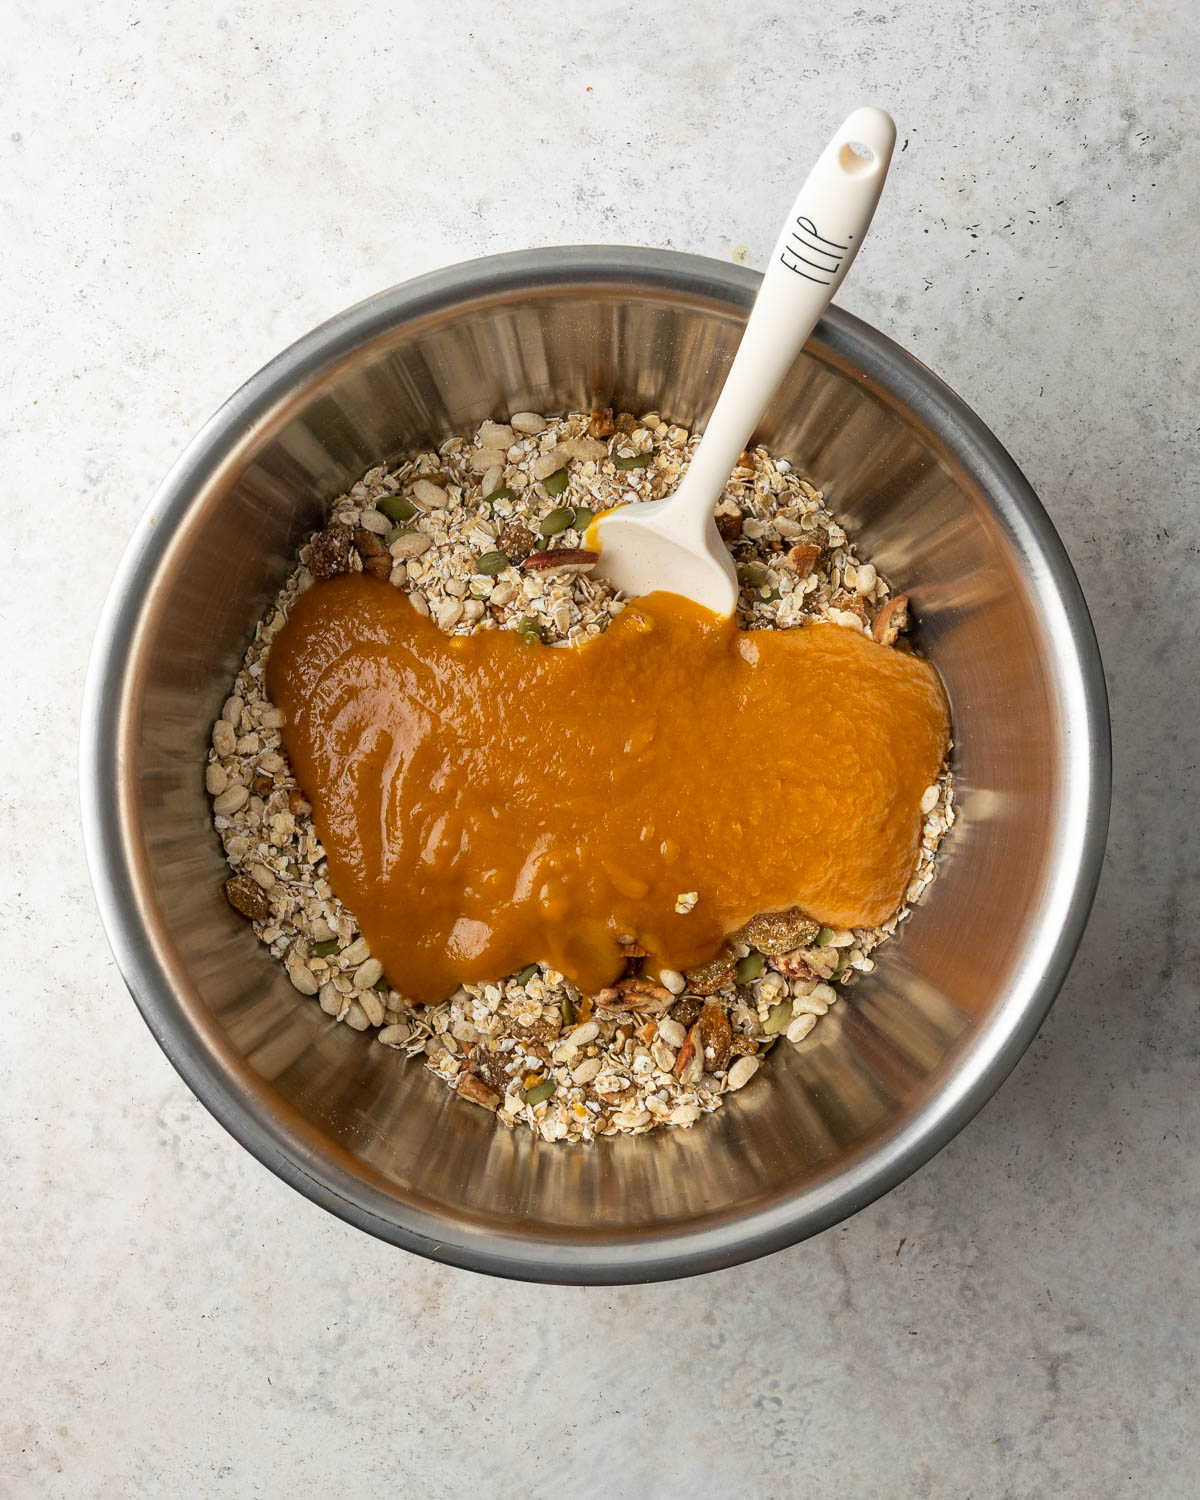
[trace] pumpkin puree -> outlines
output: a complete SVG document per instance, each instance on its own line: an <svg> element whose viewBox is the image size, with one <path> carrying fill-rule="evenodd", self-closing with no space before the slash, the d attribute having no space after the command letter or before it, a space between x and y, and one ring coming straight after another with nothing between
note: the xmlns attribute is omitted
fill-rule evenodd
<svg viewBox="0 0 1200 1500"><path fill-rule="evenodd" d="M628 605L604 634L577 648L551 649L507 629L448 637L387 582L352 572L312 587L298 601L270 653L266 678L270 697L286 714L283 742L327 853L328 877L396 989L418 1002L440 1002L462 982L495 981L537 960L564 972L584 993L594 993L623 972L621 935L633 936L651 953L646 966L685 969L710 958L751 916L797 905L816 920L837 928L877 926L901 905L919 850L922 793L937 777L949 743L950 711L932 665L840 626L815 622L800 629L747 632L674 594L653 594ZM676 912L676 900L687 891L699 893L693 911Z"/></svg>

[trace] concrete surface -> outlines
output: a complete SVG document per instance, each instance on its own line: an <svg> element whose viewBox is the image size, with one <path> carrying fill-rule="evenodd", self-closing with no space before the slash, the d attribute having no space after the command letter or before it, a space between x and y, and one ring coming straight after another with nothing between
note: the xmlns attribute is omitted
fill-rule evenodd
<svg viewBox="0 0 1200 1500"><path fill-rule="evenodd" d="M602 7L478 0L309 6L262 0L191 5L12 0L2 72L3 574L5 721L0 797L6 973L0 1095L7 1169L0 1297L0 1494L7 1496L756 1496L1192 1496L1198 1494L1196 1321L1200 1224L1196 785L1197 577L1196 140L1200 14L1188 0L948 0ZM76 828L76 710L93 621L129 529L170 460L225 394L310 325L383 285L450 261L534 243L604 240L674 246L762 263L803 170L843 111L864 100L891 106L904 144L877 225L841 299L928 361L991 423L1033 480L1074 557L1097 622L1115 704L1116 796L1108 869L1087 940L1053 1016L1014 1076L964 1134L907 1185L835 1231L766 1262L685 1284L613 1291L507 1286L406 1258L329 1218L259 1168L190 1097L150 1038L118 980L93 910Z"/></svg>

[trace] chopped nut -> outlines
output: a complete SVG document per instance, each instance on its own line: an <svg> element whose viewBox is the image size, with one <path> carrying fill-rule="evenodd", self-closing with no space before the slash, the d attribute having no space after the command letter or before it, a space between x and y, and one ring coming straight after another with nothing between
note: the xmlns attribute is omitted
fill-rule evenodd
<svg viewBox="0 0 1200 1500"><path fill-rule="evenodd" d="M813 570L820 558L822 550L819 546L804 544L796 544L785 553L782 560L790 568L803 578L808 576Z"/></svg>
<svg viewBox="0 0 1200 1500"><path fill-rule="evenodd" d="M906 628L908 623L908 596L904 594L896 594L877 613L872 624L872 634L877 641L886 646L894 645L900 632Z"/></svg>
<svg viewBox="0 0 1200 1500"><path fill-rule="evenodd" d="M501 1095L495 1092L475 1074L468 1072L461 1072L457 1079L456 1090L459 1095L492 1111L497 1109L501 1101Z"/></svg>

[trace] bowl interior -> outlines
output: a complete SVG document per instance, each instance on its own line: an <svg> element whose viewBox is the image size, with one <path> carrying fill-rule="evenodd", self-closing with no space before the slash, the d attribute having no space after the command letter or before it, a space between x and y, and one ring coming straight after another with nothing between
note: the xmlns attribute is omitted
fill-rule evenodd
<svg viewBox="0 0 1200 1500"><path fill-rule="evenodd" d="M972 447L962 408L908 358L852 319L832 313L797 363L756 436L812 479L868 555L913 600L919 647L939 665L954 708L959 815L927 899L864 979L797 1050L784 1044L748 1089L693 1129L580 1146L546 1145L460 1100L424 1070L330 1020L296 993L222 897L223 863L202 782L207 737L249 637L326 502L375 464L517 409L554 413L601 403L701 425L736 347L755 281L743 272L681 257L645 257L638 268L596 256L584 266L525 260L395 290L329 324L270 366L211 423L166 482L126 561L92 675L93 798L112 802L90 835L101 898L128 979L157 1035L204 1101L263 1159L321 1202L396 1242L467 1265L554 1280L627 1279L714 1266L797 1238L860 1206L935 1149L979 1104L1032 1036L1066 964L1089 898L1098 772L1079 734L1097 710L1072 576L1033 497L999 450Z"/></svg>

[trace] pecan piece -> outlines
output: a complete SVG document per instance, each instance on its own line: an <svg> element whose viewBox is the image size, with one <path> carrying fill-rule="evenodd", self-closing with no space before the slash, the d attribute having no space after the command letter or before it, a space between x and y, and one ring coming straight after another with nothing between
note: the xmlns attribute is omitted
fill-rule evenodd
<svg viewBox="0 0 1200 1500"><path fill-rule="evenodd" d="M587 431L589 437L593 439L602 439L612 436L616 430L613 409L608 407L594 409L590 414Z"/></svg>
<svg viewBox="0 0 1200 1500"><path fill-rule="evenodd" d="M809 576L820 558L822 549L818 546L810 544L796 544L784 554L783 561L802 578Z"/></svg>
<svg viewBox="0 0 1200 1500"><path fill-rule="evenodd" d="M235 875L226 880L224 884L225 894L231 906L242 915L251 920L263 920L270 914L270 901L265 891L248 875Z"/></svg>
<svg viewBox="0 0 1200 1500"><path fill-rule="evenodd" d="M683 1084L689 1084L697 1082L703 1070L704 1062L698 1022L689 1029L684 1042L678 1052L673 1069L675 1077Z"/></svg>
<svg viewBox="0 0 1200 1500"><path fill-rule="evenodd" d="M760 914L745 925L738 935L743 941L767 956L782 954L810 944L815 940L820 930L820 924L807 917L797 906L779 912Z"/></svg>
<svg viewBox="0 0 1200 1500"><path fill-rule="evenodd" d="M885 646L893 646L900 632L908 627L908 596L904 594L896 594L877 613L872 624L872 633L875 639Z"/></svg>
<svg viewBox="0 0 1200 1500"><path fill-rule="evenodd" d="M840 962L840 950L830 947L824 948L817 947L798 949L771 957L772 967L789 979L814 979L828 980L836 971Z"/></svg>
<svg viewBox="0 0 1200 1500"><path fill-rule="evenodd" d="M733 953L726 945L710 960L685 971L685 976L690 990L698 995L706 996L714 993L733 980L736 968L736 959Z"/></svg>
<svg viewBox="0 0 1200 1500"><path fill-rule="evenodd" d="M579 548L559 547L532 552L524 559L523 566L525 570L550 571L578 573L591 570L599 559L599 553Z"/></svg>
<svg viewBox="0 0 1200 1500"><path fill-rule="evenodd" d="M390 575L392 564L392 558L382 538L375 533L360 527L353 532L353 543L361 558L364 572L386 580Z"/></svg>
<svg viewBox="0 0 1200 1500"><path fill-rule="evenodd" d="M251 781L251 788L254 793L263 798L270 796L274 785L272 777L264 773L257 773Z"/></svg>
<svg viewBox="0 0 1200 1500"><path fill-rule="evenodd" d="M492 1111L497 1109L501 1101L501 1096L495 1092L474 1073L464 1072L459 1075L456 1086L457 1093L466 1099Z"/></svg>
<svg viewBox="0 0 1200 1500"><path fill-rule="evenodd" d="M310 544L309 570L317 581L328 579L349 570L351 554L353 549L353 534L350 528L342 522L333 521L314 536Z"/></svg>

